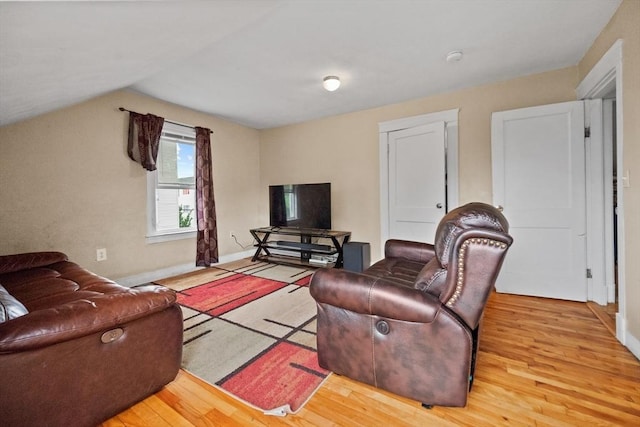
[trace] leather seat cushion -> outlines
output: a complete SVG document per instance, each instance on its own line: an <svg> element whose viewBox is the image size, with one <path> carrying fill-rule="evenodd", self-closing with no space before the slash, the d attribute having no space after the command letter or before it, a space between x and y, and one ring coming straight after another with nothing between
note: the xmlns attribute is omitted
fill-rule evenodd
<svg viewBox="0 0 640 427"><path fill-rule="evenodd" d="M397 258L386 258L379 261L361 273L367 276L386 279L400 285L408 287L413 287L416 279L416 277L424 265L423 263Z"/></svg>

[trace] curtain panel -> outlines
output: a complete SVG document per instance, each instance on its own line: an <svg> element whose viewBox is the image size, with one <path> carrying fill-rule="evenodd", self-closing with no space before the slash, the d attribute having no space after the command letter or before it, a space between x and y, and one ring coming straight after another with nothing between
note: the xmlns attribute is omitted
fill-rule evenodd
<svg viewBox="0 0 640 427"><path fill-rule="evenodd" d="M142 167L149 171L156 171L156 165L160 138L164 122L164 118L150 114L143 115L135 112L129 112L130 116L129 127L128 145L127 150L129 157L134 161L142 165Z"/></svg>
<svg viewBox="0 0 640 427"><path fill-rule="evenodd" d="M207 128L195 127L196 133L196 203L197 225L197 244L196 265L206 267L218 262L218 249L217 226L213 186L210 135L211 131Z"/></svg>

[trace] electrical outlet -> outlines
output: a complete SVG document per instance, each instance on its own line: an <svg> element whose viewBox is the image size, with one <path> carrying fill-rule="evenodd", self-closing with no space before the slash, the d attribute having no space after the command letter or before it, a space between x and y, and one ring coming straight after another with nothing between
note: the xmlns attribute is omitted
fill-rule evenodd
<svg viewBox="0 0 640 427"><path fill-rule="evenodd" d="M630 171L627 169L622 177L622 186L625 188L629 188L630 186Z"/></svg>
<svg viewBox="0 0 640 427"><path fill-rule="evenodd" d="M107 260L107 252L106 248L100 248L96 250L96 260L99 261L103 261Z"/></svg>

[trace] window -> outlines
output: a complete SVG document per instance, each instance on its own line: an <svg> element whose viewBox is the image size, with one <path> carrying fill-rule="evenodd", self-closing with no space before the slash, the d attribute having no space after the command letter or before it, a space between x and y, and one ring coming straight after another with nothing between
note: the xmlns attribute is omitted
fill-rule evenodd
<svg viewBox="0 0 640 427"><path fill-rule="evenodd" d="M297 196L293 189L293 185L284 185L284 196L286 211L286 217L287 221L296 220L298 216Z"/></svg>
<svg viewBox="0 0 640 427"><path fill-rule="evenodd" d="M152 172L148 173L148 238L152 241L159 241L191 237L196 230L195 167L195 133L194 129L165 122L158 149L157 170Z"/></svg>

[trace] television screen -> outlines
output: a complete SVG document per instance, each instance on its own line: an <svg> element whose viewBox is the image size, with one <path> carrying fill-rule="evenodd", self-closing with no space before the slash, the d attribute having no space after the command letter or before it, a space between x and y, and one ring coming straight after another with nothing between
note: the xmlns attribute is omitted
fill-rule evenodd
<svg viewBox="0 0 640 427"><path fill-rule="evenodd" d="M270 212L270 225L274 227L287 227L321 229L331 229L331 183L320 183L318 184L303 184L275 185L269 186Z"/></svg>

